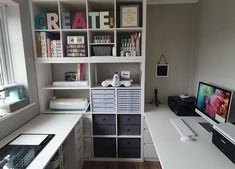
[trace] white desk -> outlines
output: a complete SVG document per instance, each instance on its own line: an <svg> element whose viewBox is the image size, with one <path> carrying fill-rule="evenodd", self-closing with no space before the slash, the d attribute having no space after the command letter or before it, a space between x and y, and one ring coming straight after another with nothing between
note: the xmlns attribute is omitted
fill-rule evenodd
<svg viewBox="0 0 235 169"><path fill-rule="evenodd" d="M152 105L146 105L146 111L145 115L147 124L149 128L158 156L163 169L235 169L235 165L211 142L212 136L199 126L198 121L205 121L200 117L183 117L184 120L193 131L197 134L195 142L180 142L180 135L169 120L171 118L178 117L171 111L167 105L161 105L157 108Z"/></svg>
<svg viewBox="0 0 235 169"><path fill-rule="evenodd" d="M0 147L2 147L13 139L21 133L32 133L45 134L55 134L55 135L51 141L44 148L31 163L27 168L28 169L43 169L48 163L56 152L77 123L80 119L83 116L79 115L39 115L34 119L29 122L2 140L0 142Z"/></svg>

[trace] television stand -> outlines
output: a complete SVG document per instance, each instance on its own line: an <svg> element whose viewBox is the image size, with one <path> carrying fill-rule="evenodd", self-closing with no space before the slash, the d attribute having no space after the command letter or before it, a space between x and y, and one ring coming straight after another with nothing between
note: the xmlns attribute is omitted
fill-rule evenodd
<svg viewBox="0 0 235 169"><path fill-rule="evenodd" d="M208 132L211 133L213 132L213 125L209 123L205 123L199 122L200 126Z"/></svg>

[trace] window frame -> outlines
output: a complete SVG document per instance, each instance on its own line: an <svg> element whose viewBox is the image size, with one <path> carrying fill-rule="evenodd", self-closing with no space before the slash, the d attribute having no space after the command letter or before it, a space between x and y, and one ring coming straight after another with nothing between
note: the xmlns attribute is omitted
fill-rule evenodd
<svg viewBox="0 0 235 169"><path fill-rule="evenodd" d="M6 13L6 9L5 9L7 6L0 3L0 86L2 86L12 84L14 83L14 75L13 70L11 53L9 40L7 24Z"/></svg>

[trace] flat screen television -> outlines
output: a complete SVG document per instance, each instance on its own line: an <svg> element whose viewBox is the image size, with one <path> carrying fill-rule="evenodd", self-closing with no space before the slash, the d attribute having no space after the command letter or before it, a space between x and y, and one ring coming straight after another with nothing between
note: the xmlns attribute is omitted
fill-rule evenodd
<svg viewBox="0 0 235 169"><path fill-rule="evenodd" d="M227 122L229 115L233 92L219 87L202 82L199 82L197 97L195 112L197 113L209 122L210 123L200 123L208 132L212 131L212 125L218 123L222 123Z"/></svg>

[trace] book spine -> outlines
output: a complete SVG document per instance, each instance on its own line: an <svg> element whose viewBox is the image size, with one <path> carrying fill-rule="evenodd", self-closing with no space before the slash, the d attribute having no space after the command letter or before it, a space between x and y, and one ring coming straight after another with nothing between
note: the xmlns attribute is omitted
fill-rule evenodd
<svg viewBox="0 0 235 169"><path fill-rule="evenodd" d="M37 57L42 57L42 53L41 42L40 32L36 32L35 35L36 47Z"/></svg>
<svg viewBox="0 0 235 169"><path fill-rule="evenodd" d="M50 57L51 57L51 41L48 37L47 39L47 56Z"/></svg>
<svg viewBox="0 0 235 169"><path fill-rule="evenodd" d="M81 73L80 75L81 71L81 66L80 68L81 64L77 64L77 80L79 81L81 78Z"/></svg>
<svg viewBox="0 0 235 169"><path fill-rule="evenodd" d="M80 80L84 80L84 64L80 64Z"/></svg>
<svg viewBox="0 0 235 169"><path fill-rule="evenodd" d="M42 56L43 58L47 58L47 47L46 36L46 32L40 32L41 42Z"/></svg>

